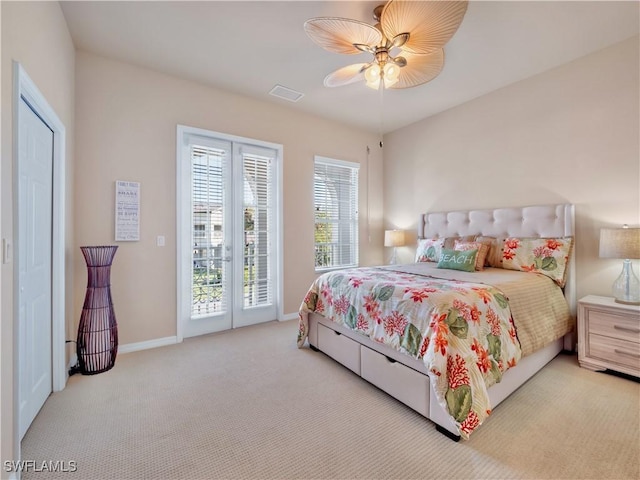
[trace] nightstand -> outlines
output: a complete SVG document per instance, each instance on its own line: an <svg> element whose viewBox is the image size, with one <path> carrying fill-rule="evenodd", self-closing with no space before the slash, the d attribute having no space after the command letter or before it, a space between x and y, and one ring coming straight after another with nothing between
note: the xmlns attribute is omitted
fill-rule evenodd
<svg viewBox="0 0 640 480"><path fill-rule="evenodd" d="M602 370L609 369L635 376L640 378L640 306L616 303L613 298L590 295L579 300L578 307L578 357L580 366L593 370Z"/></svg>

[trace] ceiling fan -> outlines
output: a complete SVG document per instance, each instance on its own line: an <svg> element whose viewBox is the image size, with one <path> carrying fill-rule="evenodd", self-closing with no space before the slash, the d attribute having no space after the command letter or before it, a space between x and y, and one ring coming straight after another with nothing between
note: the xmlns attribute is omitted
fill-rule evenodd
<svg viewBox="0 0 640 480"><path fill-rule="evenodd" d="M376 89L382 84L384 88L402 89L417 86L433 80L442 70L444 63L443 47L457 30L467 10L468 1L416 0L390 0L386 4L377 6L374 10L375 26L356 20L337 17L318 17L307 20L304 25L305 31L314 42L330 52L345 54L370 53L373 57L370 62L352 64L334 71L325 77L324 86L337 87L353 83L364 79L369 87Z"/></svg>

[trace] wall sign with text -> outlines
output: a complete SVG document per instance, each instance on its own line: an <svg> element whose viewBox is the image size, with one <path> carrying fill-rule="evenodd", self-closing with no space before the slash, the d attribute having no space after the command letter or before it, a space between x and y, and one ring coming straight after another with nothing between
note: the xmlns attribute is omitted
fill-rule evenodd
<svg viewBox="0 0 640 480"><path fill-rule="evenodd" d="M140 237L140 183L127 181L115 181L115 241L139 241Z"/></svg>

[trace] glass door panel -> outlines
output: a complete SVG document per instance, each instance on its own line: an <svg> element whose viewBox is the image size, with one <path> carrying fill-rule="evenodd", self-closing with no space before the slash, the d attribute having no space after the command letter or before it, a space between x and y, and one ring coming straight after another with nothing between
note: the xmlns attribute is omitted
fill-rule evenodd
<svg viewBox="0 0 640 480"><path fill-rule="evenodd" d="M189 302L189 311L184 322L184 337L198 335L275 319L277 314L275 297L276 273L275 163L277 158L277 150L197 135L186 135L185 160L189 162L190 194L189 207L182 210L189 215L189 273L183 275L183 291Z"/></svg>

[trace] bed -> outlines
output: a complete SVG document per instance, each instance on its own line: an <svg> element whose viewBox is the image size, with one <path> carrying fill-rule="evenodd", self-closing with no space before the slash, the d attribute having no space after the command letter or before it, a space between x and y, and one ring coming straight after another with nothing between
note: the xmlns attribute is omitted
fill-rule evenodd
<svg viewBox="0 0 640 480"><path fill-rule="evenodd" d="M427 213L421 215L418 227L418 248L415 264L348 269L326 272L313 282L300 308L298 346L303 347L307 339L312 349L321 351L435 423L438 430L453 439L466 438L487 419L494 408L563 350L572 350L576 308L574 264L574 207L570 203L509 208Z"/></svg>

